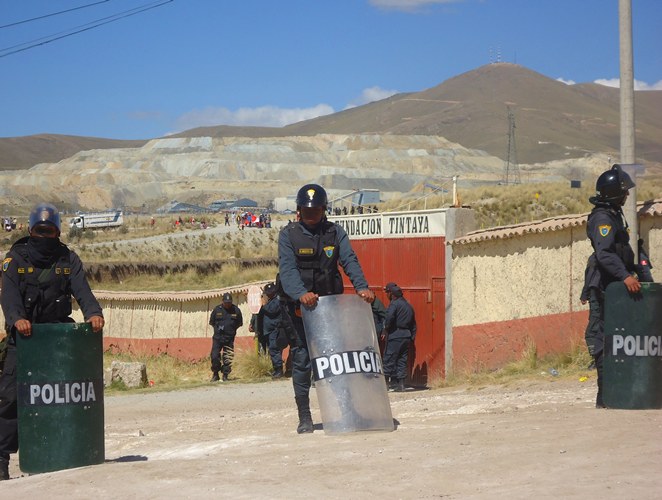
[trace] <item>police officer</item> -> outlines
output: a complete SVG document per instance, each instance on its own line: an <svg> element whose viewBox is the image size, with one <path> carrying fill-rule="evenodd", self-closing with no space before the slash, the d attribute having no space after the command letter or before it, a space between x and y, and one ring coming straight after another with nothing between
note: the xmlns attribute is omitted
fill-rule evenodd
<svg viewBox="0 0 662 500"><path fill-rule="evenodd" d="M281 305L280 300L277 295L277 288L275 283L270 283L265 286L263 293L263 303L261 311L263 314L263 335L267 338L269 355L271 359L273 368L272 378L280 378L283 376L283 370L282 347L278 345L278 331L281 324Z"/></svg>
<svg viewBox="0 0 662 500"><path fill-rule="evenodd" d="M631 188L635 186L628 174L622 171L620 165L614 165L611 169L602 173L596 181L596 195L588 199L595 206L587 218L587 233L594 251L589 258L585 274L585 282L582 303L589 302L589 320L585 333L585 338L589 353L593 357L597 372L597 380L598 390L596 400L596 408L604 408L602 397L604 329L604 291L611 282L621 281L630 293L639 293L641 286L639 280L635 274L635 256L629 244L629 233L622 209Z"/></svg>
<svg viewBox="0 0 662 500"><path fill-rule="evenodd" d="M209 323L214 329L211 354L211 369L213 373L211 382L219 381L219 372L222 372L222 380L227 382L231 367L232 361L234 354L234 340L236 335L237 329L243 325L243 319L241 311L233 302L232 297L230 293L224 293L222 299L222 304L216 306L211 313Z"/></svg>
<svg viewBox="0 0 662 500"><path fill-rule="evenodd" d="M359 295L368 302L374 301L374 294L370 289L344 229L326 219L327 199L326 191L318 184L306 184L298 192L296 197L298 221L290 223L282 229L279 235L279 267L280 281L285 294L289 298L288 309L296 331L296 338L291 349L293 362L292 371L293 384L299 419L297 430L298 434L314 432L309 400L309 392L311 384L311 364L301 316L300 306L315 307L320 296L343 294L343 285L338 266L340 264Z"/></svg>
<svg viewBox="0 0 662 500"><path fill-rule="evenodd" d="M407 372L408 354L410 345L415 339L417 329L414 310L410 304L404 299L402 289L396 284L391 282L386 285L384 290L387 294L390 303L387 309L384 323L385 327L381 339L386 342L384 357L384 371L387 381L390 377L390 388L397 392L404 392Z"/></svg>
<svg viewBox="0 0 662 500"><path fill-rule="evenodd" d="M101 307L92 293L79 257L59 240L61 225L60 214L55 206L41 202L31 211L29 218L29 236L18 240L11 248L3 262L1 303L6 322L5 327L7 334L7 349L0 381L0 479L9 479L8 468L9 454L18 451L16 381L16 334L31 336L33 324L75 322L70 317L72 295L76 300L84 316L85 321L91 324L93 331L98 332L105 326Z"/></svg>

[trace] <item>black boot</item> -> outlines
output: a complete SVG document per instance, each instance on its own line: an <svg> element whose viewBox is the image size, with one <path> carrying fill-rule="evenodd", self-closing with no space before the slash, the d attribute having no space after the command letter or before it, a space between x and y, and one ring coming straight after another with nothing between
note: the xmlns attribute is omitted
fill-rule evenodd
<svg viewBox="0 0 662 500"><path fill-rule="evenodd" d="M10 478L8 469L9 463L9 459L0 457L0 480L9 480Z"/></svg>
<svg viewBox="0 0 662 500"><path fill-rule="evenodd" d="M405 390L405 380L403 379L397 379L397 381L394 387L394 392L404 392Z"/></svg>
<svg viewBox="0 0 662 500"><path fill-rule="evenodd" d="M295 400L297 405L299 419L299 423L297 429L297 434L308 433L313 433L313 423L311 414L310 409L309 400L309 396L307 395L305 396L295 396Z"/></svg>
<svg viewBox="0 0 662 500"><path fill-rule="evenodd" d="M218 372L213 372L213 375L210 381L211 382L216 382L220 380Z"/></svg>
<svg viewBox="0 0 662 500"><path fill-rule="evenodd" d="M273 374L272 373L272 378L275 379L282 378L283 376L283 372L282 367L277 367L279 368L275 368Z"/></svg>

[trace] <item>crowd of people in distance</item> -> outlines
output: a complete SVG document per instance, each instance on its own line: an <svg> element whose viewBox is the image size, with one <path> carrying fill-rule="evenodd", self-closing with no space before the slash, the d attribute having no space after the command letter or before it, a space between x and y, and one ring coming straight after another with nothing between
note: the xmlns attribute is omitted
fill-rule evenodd
<svg viewBox="0 0 662 500"><path fill-rule="evenodd" d="M237 212L234 217L237 224L242 230L245 227L271 228L271 215L267 212L262 212L257 214L249 211L245 211L241 212ZM229 214L226 214L226 225L228 225Z"/></svg>
<svg viewBox="0 0 662 500"><path fill-rule="evenodd" d="M328 209L328 214L338 216L343 215L353 215L358 214L360 215L366 213L368 214L373 213L377 213L378 209L376 205L370 206L357 205L353 205L348 209L346 205L341 208L337 206L332 208L330 206Z"/></svg>

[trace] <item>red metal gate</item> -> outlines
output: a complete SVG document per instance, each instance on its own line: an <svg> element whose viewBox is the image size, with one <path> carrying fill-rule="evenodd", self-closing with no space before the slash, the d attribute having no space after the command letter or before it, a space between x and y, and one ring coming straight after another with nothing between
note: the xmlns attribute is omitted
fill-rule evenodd
<svg viewBox="0 0 662 500"><path fill-rule="evenodd" d="M395 282L402 288L405 299L414 307L418 331L414 346L410 352L410 383L417 385L426 385L429 379L444 377L445 347L445 226L446 209L349 216L330 218L346 229L371 288L384 303L389 306L383 288L387 282ZM345 288L352 289L349 280L345 277Z"/></svg>

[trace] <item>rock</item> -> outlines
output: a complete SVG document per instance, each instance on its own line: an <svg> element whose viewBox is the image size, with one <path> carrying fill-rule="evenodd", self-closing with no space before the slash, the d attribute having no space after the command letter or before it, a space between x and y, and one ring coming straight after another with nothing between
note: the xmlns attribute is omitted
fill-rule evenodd
<svg viewBox="0 0 662 500"><path fill-rule="evenodd" d="M117 381L122 382L128 388L146 387L148 382L146 367L145 363L135 362L127 362L113 361L110 368L106 372L104 375L104 385L108 386Z"/></svg>

